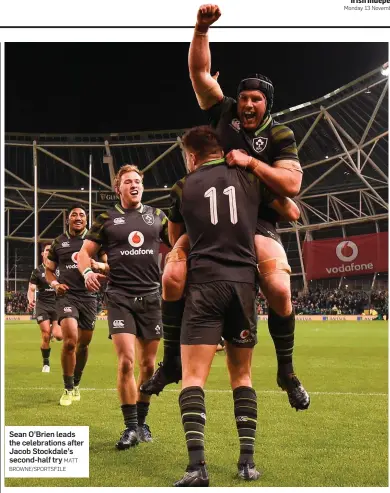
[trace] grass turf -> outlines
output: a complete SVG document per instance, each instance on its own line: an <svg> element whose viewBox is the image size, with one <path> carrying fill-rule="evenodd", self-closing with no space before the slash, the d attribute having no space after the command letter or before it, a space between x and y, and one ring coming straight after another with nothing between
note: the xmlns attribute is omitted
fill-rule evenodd
<svg viewBox="0 0 390 493"><path fill-rule="evenodd" d="M388 330L386 322L298 322L296 331L295 368L300 379L311 395L311 405L308 411L296 412L290 407L285 393L276 388L276 364L273 346L265 321L259 324L259 341L253 356L253 385L257 392L259 413L255 463L263 472L261 479L245 486L341 487L388 486ZM41 373L40 337L36 322L7 322L5 336L5 425L38 425L90 426L90 478L5 478L5 486L106 486L139 487L170 486L181 477L187 464L187 456L178 405L179 385L171 385L158 397L153 397L148 420L155 442L119 452L113 447L124 427L116 391L116 359L112 344L107 338L106 322L98 322L90 348L90 356L81 384L81 400L66 408L58 406L62 390L60 358L61 342L52 343L51 373ZM232 395L229 389L224 353L217 353L206 388L206 454L211 486L244 486L235 476L238 455L238 439L234 421Z"/></svg>

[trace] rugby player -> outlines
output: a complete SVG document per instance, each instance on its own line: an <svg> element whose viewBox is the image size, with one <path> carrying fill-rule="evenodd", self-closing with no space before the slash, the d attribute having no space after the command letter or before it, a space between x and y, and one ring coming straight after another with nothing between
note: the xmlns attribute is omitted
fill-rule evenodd
<svg viewBox="0 0 390 493"><path fill-rule="evenodd" d="M103 213L96 219L87 235L82 249L79 255L79 269L83 276L88 290L94 291L100 287L99 275L91 271L91 259L102 245L108 256L108 265L102 267L102 272L109 276L106 292L106 305L108 313L109 335L114 344L118 359L117 387L125 426L123 433L116 445L117 449L123 450L136 445L140 442L149 442L153 440L149 427L145 422L149 410L150 396L139 392L140 385L152 376L154 370L156 354L162 333L160 282L158 263L159 246L162 240L169 244L168 237L167 218L161 210L142 204L143 184L143 175L135 165L125 165L120 168L115 179L115 189L120 201L115 207ZM137 383L134 376L135 355L137 351L139 374Z"/></svg>
<svg viewBox="0 0 390 493"><path fill-rule="evenodd" d="M171 190L172 205L169 212L169 236L172 244L186 231L189 239L188 274L184 313L181 333L182 385L179 401L189 459L189 464L184 475L174 486L209 486L209 479L205 463L204 444L204 432L206 413L203 390L221 335L225 341L228 371L233 392L234 410L240 445L238 468L239 477L246 480L256 480L260 477L253 460L257 419L257 397L251 381L251 361L253 348L257 341L257 331L255 307L256 290L255 286L256 266L254 239L259 203L264 202L280 214L286 213L285 208L295 207L291 200L277 199L255 176L239 167L227 167L218 135L211 127L203 126L190 129L182 139L189 174L178 182Z"/></svg>
<svg viewBox="0 0 390 493"><path fill-rule="evenodd" d="M28 309L31 310L35 309L36 320L39 326L41 333L41 345L40 347L43 360L42 372L46 373L50 372L50 341L52 336L58 341L62 341L62 334L61 327L58 325L55 307L55 290L47 283L45 275L45 263L50 247L51 243L43 243L41 246L42 250L41 253L43 261L37 268L32 271L29 283L27 296L28 300Z"/></svg>
<svg viewBox="0 0 390 493"><path fill-rule="evenodd" d="M189 53L189 68L192 84L199 104L220 136L228 164L241 166L249 170L277 194L284 197L293 197L299 192L302 179L302 170L299 162L295 138L291 129L275 122L271 116L274 91L272 83L268 78L258 74L240 81L237 93L237 101L229 97L225 97L215 75L211 75L211 58L208 37L208 29L221 15L219 6L209 4L199 7L195 30ZM255 240L256 255L259 268L261 289L268 302L268 327L275 346L278 366L277 375L277 385L287 392L290 405L298 411L309 408L310 398L294 371L293 360L295 317L291 301L290 275L291 271L280 237L276 230L276 223L279 218L278 213L262 203L260 207ZM164 359L152 380L144 385L144 390L153 393L160 392L166 384L180 379L180 366L173 367L174 358L165 354L166 346L164 342ZM169 329L169 343L168 352L174 353L173 347L178 345L180 330L180 301L176 300L175 325ZM177 264L177 268L172 274L173 280L169 281L167 272L165 279L167 283L176 283L185 266ZM185 252L181 250L180 257L183 262Z"/></svg>
<svg viewBox="0 0 390 493"><path fill-rule="evenodd" d="M88 291L84 284L84 279L77 269L78 255L87 232L87 214L85 208L77 205L68 210L68 229L54 240L50 248L46 261L46 278L50 286L54 288L57 296L56 309L59 323L62 329L63 337L63 343L61 361L63 372L64 390L60 400L60 406L69 406L74 401L80 401L80 391L79 386L82 374L88 358L88 352L95 325L97 310L96 295ZM100 253L100 260L106 260L105 254ZM58 279L56 273L57 267L59 271Z"/></svg>

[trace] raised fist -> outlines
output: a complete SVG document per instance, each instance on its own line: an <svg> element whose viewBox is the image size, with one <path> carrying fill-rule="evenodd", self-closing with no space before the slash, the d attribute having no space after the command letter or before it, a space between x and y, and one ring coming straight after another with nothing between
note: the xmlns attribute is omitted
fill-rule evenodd
<svg viewBox="0 0 390 493"><path fill-rule="evenodd" d="M197 18L197 22L198 26L208 27L217 21L221 15L221 11L217 5L209 4L205 4L200 7L198 11Z"/></svg>

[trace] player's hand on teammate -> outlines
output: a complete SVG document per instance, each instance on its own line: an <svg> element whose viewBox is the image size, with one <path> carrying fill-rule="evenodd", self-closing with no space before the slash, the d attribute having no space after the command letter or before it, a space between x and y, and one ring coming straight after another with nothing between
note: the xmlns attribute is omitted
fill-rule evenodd
<svg viewBox="0 0 390 493"><path fill-rule="evenodd" d="M55 284L54 287L56 294L61 296L65 294L69 289L69 286L65 284Z"/></svg>
<svg viewBox="0 0 390 493"><path fill-rule="evenodd" d="M203 27L207 28L218 20L221 15L221 12L218 6L213 4L204 4L199 8L197 16L197 23L198 27Z"/></svg>
<svg viewBox="0 0 390 493"><path fill-rule="evenodd" d="M101 287L101 283L105 281L107 276L91 271L84 275L85 285L88 291L93 292L99 291Z"/></svg>
<svg viewBox="0 0 390 493"><path fill-rule="evenodd" d="M99 262L93 259L91 259L91 267L93 271L94 272L102 274L105 274L106 272L106 264L102 262Z"/></svg>
<svg viewBox="0 0 390 493"><path fill-rule="evenodd" d="M246 168L250 163L252 159L252 157L240 150L235 149L231 151L227 154L225 158L226 162L229 166L233 166L237 165Z"/></svg>

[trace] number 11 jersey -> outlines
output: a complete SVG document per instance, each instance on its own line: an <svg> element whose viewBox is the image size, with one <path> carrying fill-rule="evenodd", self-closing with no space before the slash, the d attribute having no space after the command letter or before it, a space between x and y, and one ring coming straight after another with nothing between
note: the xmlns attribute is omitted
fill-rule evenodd
<svg viewBox="0 0 390 493"><path fill-rule="evenodd" d="M261 200L271 201L274 197L266 192L265 188L254 175L238 167L228 167L222 158L204 164L177 182L171 190L171 205L168 217L171 222L184 223L190 242L190 252L188 260L188 283L205 283L219 280L254 283L256 268L254 241L258 210Z"/></svg>

